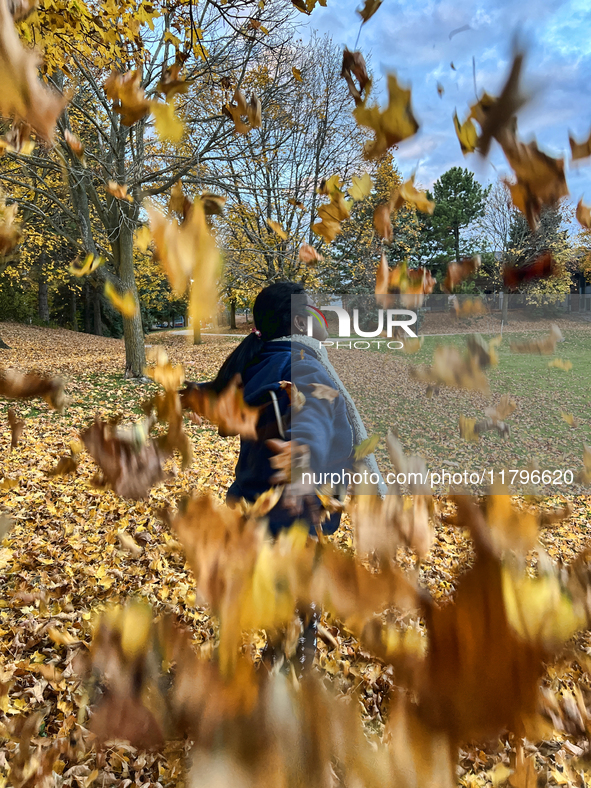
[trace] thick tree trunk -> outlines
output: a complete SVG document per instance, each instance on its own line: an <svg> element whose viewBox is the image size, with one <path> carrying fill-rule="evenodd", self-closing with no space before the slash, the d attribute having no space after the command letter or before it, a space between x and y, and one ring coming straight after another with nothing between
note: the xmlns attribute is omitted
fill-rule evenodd
<svg viewBox="0 0 591 788"><path fill-rule="evenodd" d="M142 377L146 363L143 328L139 307L139 302L135 277L133 253L133 237L132 232L128 224L122 223L116 248L119 252L118 271L125 291L131 291L138 306L136 314L130 318L123 316L123 324L126 358L126 368L125 373L126 377Z"/></svg>
<svg viewBox="0 0 591 788"><path fill-rule="evenodd" d="M236 329L236 303L233 299L230 303L230 328L232 329Z"/></svg>
<svg viewBox="0 0 591 788"><path fill-rule="evenodd" d="M43 322L48 323L50 318L49 312L48 295L48 284L45 270L45 266L47 259L46 253L42 252L39 259L38 278L38 313L39 319Z"/></svg>
<svg viewBox="0 0 591 788"><path fill-rule="evenodd" d="M201 326L200 321L194 320L193 323L193 344L196 345L202 344L201 330Z"/></svg>
<svg viewBox="0 0 591 788"><path fill-rule="evenodd" d="M73 288L70 292L70 322L72 330L78 331L77 312L77 300L76 293Z"/></svg>
<svg viewBox="0 0 591 788"><path fill-rule="evenodd" d="M93 312L93 333L98 336L102 336L103 334L102 329L100 293L98 287L94 286L92 290Z"/></svg>
<svg viewBox="0 0 591 788"><path fill-rule="evenodd" d="M503 293L502 316L502 321L504 325L508 324L509 320L508 319L508 314L509 294L506 292Z"/></svg>
<svg viewBox="0 0 591 788"><path fill-rule="evenodd" d="M48 283L44 275L42 273L38 287L38 313L39 319L43 322L48 323L50 318L49 312L48 295Z"/></svg>

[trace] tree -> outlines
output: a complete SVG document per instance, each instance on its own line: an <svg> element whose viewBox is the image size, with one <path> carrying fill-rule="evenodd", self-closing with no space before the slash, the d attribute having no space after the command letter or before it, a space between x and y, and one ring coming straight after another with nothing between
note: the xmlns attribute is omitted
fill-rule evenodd
<svg viewBox="0 0 591 788"><path fill-rule="evenodd" d="M265 52L246 77L244 84L256 92L262 103L262 126L247 136L235 137L228 145L229 157L218 168L212 167L209 172L229 192L226 216L220 226L220 236L232 267L231 280L237 283L236 272L238 260L241 271L239 278L251 290L282 278L306 279L311 284L314 277L297 256L301 243L320 244L312 229L319 197L317 189L323 179L337 172L344 181L361 165L361 137L350 111L351 100L341 76L342 54L327 37L320 39L314 37L305 47L299 42L286 42L272 51ZM288 236L284 239L268 224L267 219L277 222ZM294 63L298 69L297 79L293 72Z"/></svg>
<svg viewBox="0 0 591 788"><path fill-rule="evenodd" d="M468 170L455 166L443 174L435 183L430 198L435 200L435 208L432 217L423 217L425 233L431 235L431 255L435 263L443 263L452 258L457 261L469 255L473 250L474 245L472 239L464 232L484 213L485 203L490 187L484 188L474 179L474 175Z"/></svg>
<svg viewBox="0 0 591 788"><path fill-rule="evenodd" d="M376 269L383 250L386 254L390 265L395 266L404 261L415 263L419 261L421 226L419 216L413 207L405 205L392 214L393 237L391 244L384 244L374 228L373 217L376 207L388 200L393 189L400 185L402 180L392 154L387 154L370 170L373 181L373 190L366 199L355 203L351 211L351 217L343 223L343 232L337 236L331 247L331 258L320 274L325 289L338 292L374 293Z"/></svg>
<svg viewBox="0 0 591 788"><path fill-rule="evenodd" d="M239 87L246 74L250 59L267 46L265 39L288 22L294 8L283 2L269 2L256 9L245 0L227 8L207 2L197 15L192 4L172 7L162 0L149 5L137 0L128 0L119 6L117 32L111 26L112 5L106 0L90 7L81 2L72 13L67 3L47 4L19 25L25 41L47 43L47 78L58 88L75 92L59 122L58 147L26 156L11 152L3 158L0 182L8 192L20 188L41 198L45 205L33 209L82 255L103 255L108 263L93 274L93 283L100 285L108 280L137 299L133 245L134 230L143 222L142 199L162 196L183 177L188 183L203 183L202 172L210 159L219 160L234 135L233 124L222 113L222 105L230 99L229 88ZM136 68L140 79L136 101L153 100L162 90L160 81L175 64L185 69L186 95L148 106L155 114L125 119L104 90L109 67L124 74ZM145 359L141 315L138 307L134 316L123 316L127 375L142 375ZM109 181L125 185L133 202L109 194ZM68 192L61 197L48 175L61 173ZM86 147L85 157L65 138L74 131ZM250 27L244 10L260 24L260 29ZM74 48L62 46L65 37L77 41ZM187 120L186 132L175 115L175 111ZM54 216L66 217L68 222L54 222ZM85 36L79 36L82 17Z"/></svg>
<svg viewBox="0 0 591 788"><path fill-rule="evenodd" d="M572 265L572 256L568 230L563 228L565 206L559 203L552 207L547 207L542 210L537 229L533 233L523 213L517 211L513 211L510 231L507 264L511 266L523 266L532 263L545 252L550 252L556 264L556 271L555 275L525 283L519 291L527 294L530 302L541 304L554 303L570 291L573 270Z"/></svg>

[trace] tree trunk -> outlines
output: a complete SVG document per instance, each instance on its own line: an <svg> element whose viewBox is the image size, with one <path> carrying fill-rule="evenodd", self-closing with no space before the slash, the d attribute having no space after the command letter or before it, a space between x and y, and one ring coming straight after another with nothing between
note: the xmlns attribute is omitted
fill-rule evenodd
<svg viewBox="0 0 591 788"><path fill-rule="evenodd" d="M236 329L236 303L233 299L230 303L230 328L232 329Z"/></svg>
<svg viewBox="0 0 591 788"><path fill-rule="evenodd" d="M454 233L454 243L456 262L460 262L459 236L459 227L455 226L453 231Z"/></svg>
<svg viewBox="0 0 591 788"><path fill-rule="evenodd" d="M94 286L92 291L93 311L93 333L98 336L103 336L102 330L101 311L100 293L98 287Z"/></svg>
<svg viewBox="0 0 591 788"><path fill-rule="evenodd" d="M508 314L509 294L506 292L503 293L502 316L502 321L504 325L508 324L509 320L508 319Z"/></svg>
<svg viewBox="0 0 591 788"><path fill-rule="evenodd" d="M10 346L9 346L3 341L1 337L0 338L0 349L10 349Z"/></svg>
<svg viewBox="0 0 591 788"><path fill-rule="evenodd" d="M42 252L39 259L38 270L38 313L39 319L43 322L48 323L50 318L49 314L48 295L48 284L45 269L45 265L47 261L47 257L45 252Z"/></svg>
<svg viewBox="0 0 591 788"><path fill-rule="evenodd" d="M77 301L76 292L73 288L70 292L70 322L72 330L78 331L77 314Z"/></svg>
<svg viewBox="0 0 591 788"><path fill-rule="evenodd" d="M126 358L125 377L142 377L146 363L143 328L139 306L139 302L135 277L133 253L133 236L129 225L124 222L121 226L118 242L115 247L119 253L117 262L117 266L124 290L132 292L138 308L136 314L130 318L123 316L123 324Z"/></svg>
<svg viewBox="0 0 591 788"><path fill-rule="evenodd" d="M91 286L87 278L84 285L84 332L88 334L92 334L92 303Z"/></svg>
<svg viewBox="0 0 591 788"><path fill-rule="evenodd" d="M201 330L201 326L200 321L194 320L193 323L193 344L196 345L202 344Z"/></svg>
<svg viewBox="0 0 591 788"><path fill-rule="evenodd" d="M38 311L39 319L43 322L48 323L50 318L49 312L48 295L48 282L43 273L42 273L39 280L38 299Z"/></svg>

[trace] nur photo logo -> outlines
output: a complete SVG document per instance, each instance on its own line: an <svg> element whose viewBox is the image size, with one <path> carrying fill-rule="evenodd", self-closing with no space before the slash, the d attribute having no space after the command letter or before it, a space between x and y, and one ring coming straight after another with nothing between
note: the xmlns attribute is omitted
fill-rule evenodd
<svg viewBox="0 0 591 788"><path fill-rule="evenodd" d="M328 321L324 313L328 311L335 313L338 319L338 340L330 338L322 342L323 346L344 347L369 350L372 345L386 344L389 349L403 349L403 341L393 339L395 329L401 329L409 338L417 338L416 333L411 328L417 321L417 313L407 309L378 309L377 314L377 325L372 330L365 330L360 327L360 310L356 308L352 309L352 318L345 307L332 304L327 304L319 308L309 305L305 307L308 317L307 332L308 336L313 336L314 320L318 322L329 330ZM368 307L367 314L371 313ZM386 338L382 337L385 331Z"/></svg>

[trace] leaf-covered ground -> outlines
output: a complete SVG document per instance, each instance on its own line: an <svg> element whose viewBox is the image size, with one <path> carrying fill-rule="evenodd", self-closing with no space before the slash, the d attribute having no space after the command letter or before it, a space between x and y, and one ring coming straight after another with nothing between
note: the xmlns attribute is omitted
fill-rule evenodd
<svg viewBox="0 0 591 788"><path fill-rule="evenodd" d="M216 635L216 622L195 596L191 574L175 539L157 515L165 503L175 506L182 495L208 489L221 499L231 481L239 440L220 438L213 426L187 426L196 451L193 466L182 473L167 465L175 476L153 489L147 502L127 502L111 492L97 491L89 483L97 468L84 454L76 475L50 478L47 474L96 413L133 420L141 416L139 405L152 389L152 384L124 380L123 342L91 336L5 324L0 329L11 350L2 351L2 366L63 375L71 402L62 416L37 402L12 405L26 425L19 446L11 452L6 402L0 406L0 439L3 445L0 490L0 510L16 522L0 545L3 592L0 602L0 720L39 711L44 719L37 742L40 746L74 737L79 743L77 761L59 759L55 767L66 785L181 785L183 744L168 745L165 755L146 754L120 744L98 757L85 744L88 690L76 677L76 656L91 644L93 615L107 604L136 595L147 600L157 611L172 611L192 629L197 645L211 643ZM422 451L429 446L425 425L424 385L411 384L405 371L409 361L373 353L370 366L365 351L334 351L330 357L354 395L360 375L375 375L374 398L358 402L371 430L395 425L409 450ZM344 694L358 692L369 731L380 732L393 682L392 674L361 651L354 640L329 620L326 625L337 645L320 641L318 663ZM421 581L438 600L452 595L458 574L470 564L471 550L466 534L443 523L449 505L441 498L436 502L436 541L428 557L420 566ZM187 346L185 337L165 334L151 337L149 341L164 344L172 361L184 363L189 379L205 379L213 375L236 341L208 336L200 347ZM590 497L568 495L572 510L566 521L543 530L542 539L554 561L569 562L589 543ZM590 644L583 635L577 640L578 659L550 669L546 682L561 704L581 696L584 710L591 711L591 681L587 654ZM544 769L550 784L562 784L585 769L578 761L584 749L578 736L550 735L536 751L538 768ZM500 782L500 764L509 762L509 740L463 750L458 779L467 787ZM572 355L574 387L562 387L564 397L584 403L584 381L575 375L582 348L568 337L562 356ZM459 451L462 447L451 425L449 435L442 429L431 444ZM15 746L9 743L0 754L0 786L7 785L8 764ZM442 393L428 407L438 407L442 418L448 408L457 407L455 396ZM335 538L344 549L352 549L352 531L346 523ZM411 571L417 565L414 555L400 550L399 562ZM541 501L549 511L563 500L555 497ZM529 418L528 407L513 418ZM132 548L122 531L133 538L137 546ZM576 412L583 423L588 413ZM500 378L497 391L505 390ZM578 445L571 450L580 458Z"/></svg>

